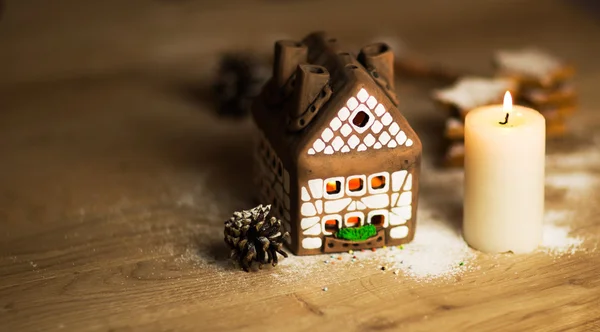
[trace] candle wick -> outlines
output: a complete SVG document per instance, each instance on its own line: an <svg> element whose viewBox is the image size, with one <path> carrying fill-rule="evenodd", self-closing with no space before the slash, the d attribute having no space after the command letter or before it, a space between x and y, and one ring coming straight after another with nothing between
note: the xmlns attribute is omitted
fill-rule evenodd
<svg viewBox="0 0 600 332"><path fill-rule="evenodd" d="M505 119L504 122L499 122L499 124L503 124L501 125L507 124L509 116L509 113L506 113Z"/></svg>

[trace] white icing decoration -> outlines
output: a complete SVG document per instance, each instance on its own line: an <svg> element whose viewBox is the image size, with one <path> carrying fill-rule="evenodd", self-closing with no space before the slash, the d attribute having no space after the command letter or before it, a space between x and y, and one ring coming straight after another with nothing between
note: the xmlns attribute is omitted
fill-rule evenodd
<svg viewBox="0 0 600 332"><path fill-rule="evenodd" d="M357 204L355 203L358 203L354 201L350 203L347 208L347 211L352 211L356 210L356 206Z"/></svg>
<svg viewBox="0 0 600 332"><path fill-rule="evenodd" d="M320 224L316 224L311 227L307 229L304 231L303 232L304 235L320 235L321 233L321 226Z"/></svg>
<svg viewBox="0 0 600 332"><path fill-rule="evenodd" d="M398 226L400 227L395 227L390 230L390 237L397 239L405 238L408 234L409 230L407 226Z"/></svg>
<svg viewBox="0 0 600 332"><path fill-rule="evenodd" d="M375 120L371 127L371 130L376 134L380 132L382 130L383 126L381 122L377 120Z"/></svg>
<svg viewBox="0 0 600 332"><path fill-rule="evenodd" d="M306 202L302 204L301 209L301 214L304 216L312 216L316 215L317 212L315 207L314 204L313 204L309 202Z"/></svg>
<svg viewBox="0 0 600 332"><path fill-rule="evenodd" d="M305 218L301 219L301 228L304 229L302 230L307 229L318 223L320 219L319 217L312 217L308 218Z"/></svg>
<svg viewBox="0 0 600 332"><path fill-rule="evenodd" d="M351 198L341 198L343 199L334 200L325 202L325 212L330 214L333 213L337 213L341 211L349 205L352 200Z"/></svg>
<svg viewBox="0 0 600 332"><path fill-rule="evenodd" d="M315 199L320 199L323 195L323 180L321 179L312 179L314 180L309 180L308 183L312 196Z"/></svg>
<svg viewBox="0 0 600 332"><path fill-rule="evenodd" d="M367 91L363 88L358 92L357 97L360 102L365 102L369 97L369 95Z"/></svg>
<svg viewBox="0 0 600 332"><path fill-rule="evenodd" d="M371 96L367 101L366 103L367 105L370 109L374 109L377 104L377 101L375 97L373 96Z"/></svg>
<svg viewBox="0 0 600 332"><path fill-rule="evenodd" d="M303 186L301 189L301 199L304 201L308 201L310 200L310 196L307 189Z"/></svg>
<svg viewBox="0 0 600 332"><path fill-rule="evenodd" d="M388 113L387 112L382 116L381 121L384 126L388 126L393 120L392 116Z"/></svg>
<svg viewBox="0 0 600 332"><path fill-rule="evenodd" d="M402 225L406 223L407 221L408 220L404 219L397 214L393 212L390 212L389 217L390 217L389 224L393 226Z"/></svg>
<svg viewBox="0 0 600 332"><path fill-rule="evenodd" d="M391 210L402 218L407 220L411 219L412 215L412 209L410 205L409 206L397 207L393 207Z"/></svg>
<svg viewBox="0 0 600 332"><path fill-rule="evenodd" d="M360 139L355 135L353 135L349 138L348 143L348 145L353 149L360 143Z"/></svg>
<svg viewBox="0 0 600 332"><path fill-rule="evenodd" d="M314 142L313 147L316 152L321 152L325 147L325 143L320 139L318 139Z"/></svg>
<svg viewBox="0 0 600 332"><path fill-rule="evenodd" d="M342 137L337 136L333 141L331 144L332 144L334 150L337 151L341 149L344 144L344 141L340 138Z"/></svg>
<svg viewBox="0 0 600 332"><path fill-rule="evenodd" d="M363 142L367 147L371 147L376 141L375 137L370 133L364 138Z"/></svg>
<svg viewBox="0 0 600 332"><path fill-rule="evenodd" d="M389 204L389 196L386 194L378 194L380 195L367 196L362 198L361 201L370 209L377 209L387 207Z"/></svg>
<svg viewBox="0 0 600 332"><path fill-rule="evenodd" d="M347 106L350 111L354 110L359 104L358 100L354 97L350 97L348 101L347 102Z"/></svg>
<svg viewBox="0 0 600 332"><path fill-rule="evenodd" d="M402 171L397 171L393 173L392 174L392 190L396 192L400 190L401 187L408 172L405 170L400 170Z"/></svg>
<svg viewBox="0 0 600 332"><path fill-rule="evenodd" d="M399 193L393 193L391 197L391 200L390 205L392 206L396 205L397 200L399 196Z"/></svg>
<svg viewBox="0 0 600 332"><path fill-rule="evenodd" d="M384 145L387 144L391 137L390 136L387 132L388 131L384 131L379 137L379 140L383 146Z"/></svg>
<svg viewBox="0 0 600 332"><path fill-rule="evenodd" d="M358 210L363 210L367 209L367 206L363 203L359 201L356 201L356 206Z"/></svg>
<svg viewBox="0 0 600 332"><path fill-rule="evenodd" d="M410 205L412 201L412 195L410 191L406 192L404 192L401 194L399 199L397 203L398 206L403 206Z"/></svg>
<svg viewBox="0 0 600 332"><path fill-rule="evenodd" d="M406 191L410 191L412 188L412 174L409 174L406 180L406 182L403 189Z"/></svg>
<svg viewBox="0 0 600 332"><path fill-rule="evenodd" d="M315 204L317 211L318 214L322 214L323 212L323 202L322 200L318 200L314 202L316 203Z"/></svg>
<svg viewBox="0 0 600 332"><path fill-rule="evenodd" d="M316 249L321 248L322 244L322 240L319 238L304 238L302 241L302 245L304 249Z"/></svg>
<svg viewBox="0 0 600 332"><path fill-rule="evenodd" d="M333 131L329 128L326 128L323 132L321 136L324 142L329 142L334 135Z"/></svg>
<svg viewBox="0 0 600 332"><path fill-rule="evenodd" d="M392 136L397 134L398 133L400 129L399 125L395 122L393 122L390 126L388 130Z"/></svg>
<svg viewBox="0 0 600 332"><path fill-rule="evenodd" d="M339 118L335 117L330 123L330 126L333 131L336 131L341 127L342 123Z"/></svg>
<svg viewBox="0 0 600 332"><path fill-rule="evenodd" d="M344 137L347 137L352 131L352 129L349 124L347 124L347 123L343 125L340 131Z"/></svg>
<svg viewBox="0 0 600 332"><path fill-rule="evenodd" d="M406 142L407 138L406 133L405 135L404 131L400 131L396 136L396 140L399 145L403 145Z"/></svg>

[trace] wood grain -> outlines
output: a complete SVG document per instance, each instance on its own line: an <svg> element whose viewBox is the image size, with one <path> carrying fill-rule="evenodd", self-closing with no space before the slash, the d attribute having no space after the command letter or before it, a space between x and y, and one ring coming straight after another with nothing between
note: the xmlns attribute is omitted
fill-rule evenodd
<svg viewBox="0 0 600 332"><path fill-rule="evenodd" d="M0 331L66 330L71 331L211 331L223 330L474 331L600 331L600 253L595 249L600 237L600 161L594 151L600 150L600 95L596 94L600 71L598 60L600 27L583 13L560 2L549 1L542 6L532 0L485 2L470 0L459 6L440 0L425 4L385 0L373 11L358 0L277 2L261 1L61 1L21 0L8 2L0 20L0 310ZM273 32L301 36L320 23L350 45L360 45L376 35L399 34L426 59L488 73L490 54L498 47L518 47L534 43L572 61L578 66L577 83L581 98L580 109L571 122L572 135L548 145L548 178L576 183L547 187L547 209L573 212L569 222L573 235L584 237L584 251L558 258L541 252L525 256L479 255L470 264L475 268L449 280L424 283L380 269L378 260L332 266L292 256L276 268L248 275L230 266L221 238L222 222L234 210L252 206L249 168L251 123L217 118L203 98L190 98L189 90L203 90L219 50L244 46L267 52ZM460 227L460 196L454 187L436 181L451 172L435 167L443 132L444 116L428 99L430 84L402 80L397 87L406 115L422 139L425 149L421 199L452 227ZM327 19L343 3L344 15L337 21ZM581 179L599 180L582 187Z"/></svg>

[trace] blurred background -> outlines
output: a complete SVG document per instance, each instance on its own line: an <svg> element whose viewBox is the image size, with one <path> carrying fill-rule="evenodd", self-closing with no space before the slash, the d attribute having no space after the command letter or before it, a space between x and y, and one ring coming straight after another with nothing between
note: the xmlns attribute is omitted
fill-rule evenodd
<svg viewBox="0 0 600 332"><path fill-rule="evenodd" d="M511 262L484 277L491 283L515 279L514 284L500 283L491 290L472 291L473 284L450 283L446 289L408 286L405 293L395 293L404 306L384 308L378 305L395 294L368 269L338 270L339 275L319 261L324 273L306 272L304 280L294 275L275 285L290 289L310 286L317 290L306 303L295 296L273 297L284 294L262 273L248 279L229 267L223 242L223 222L234 211L251 206L252 121L226 121L214 116L214 106L207 100L223 53L247 51L269 63L275 39L300 39L312 31L324 30L352 52L373 41L387 41L396 53L458 72L493 75L492 56L496 50L536 46L576 66L575 82L579 108L569 120L568 135L548 145L547 171L561 187L546 190L548 208L579 213L571 218L582 233L597 234L598 199L592 179L600 177L600 92L600 0L54 0L0 0L0 284L0 328L12 331L62 329L81 331L94 326L110 330L137 324L145 331L150 323L168 319L164 326L178 330L178 324L229 324L229 320L211 319L227 315L248 323L260 316L270 323L281 305L298 314L313 316L315 324L354 322L335 308L338 316L315 315L311 302L320 300L326 309L336 302L323 295L321 277L331 278L337 284L362 273L349 287L367 291L360 308L370 308L372 316L352 315L358 319L403 315L416 324L429 324L434 314L441 314L435 324L454 331L466 325L449 325L449 311L463 313L458 324L473 322L472 310L477 310L492 326L526 330L555 319L564 321L555 328L569 329L575 320L595 324L598 314L565 316L594 304L598 260L576 258L558 263L550 257L524 258L521 265ZM462 172L432 167L434 158L442 157L446 115L431 101L431 91L446 83L398 76L396 86L402 110L424 144L420 199L436 213L431 218L447 221L452 232L461 225ZM534 300L531 285L539 288L539 311L521 315L515 311ZM219 294L227 289L243 308L238 315ZM356 313L347 303L350 293L344 293L339 303ZM585 199L571 197L572 182ZM522 295L522 303L498 295ZM256 304L272 311L256 316ZM363 330L382 330L386 325L367 325ZM286 317L277 323L285 330L291 321ZM248 291L260 284L261 297ZM552 286L564 285L560 294ZM482 304L471 302L473 293ZM481 266L498 266L495 260Z"/></svg>
<svg viewBox="0 0 600 332"><path fill-rule="evenodd" d="M131 73L174 76L196 76L210 69L217 52L229 49L250 49L267 53L271 51L273 41L280 38L300 38L312 30L326 30L351 46L360 47L365 42L381 36L400 36L407 45L433 59L443 61L451 58L454 65L481 68L488 65L489 50L495 47L519 47L528 42L549 48L559 56L574 58L585 46L580 38L572 34L573 28L593 23L575 19L578 15L595 16L597 25L600 18L600 6L596 0L552 0L546 1L524 0L471 0L451 1L439 0L417 1L381 0L377 2L358 0L129 0L80 1L76 0L4 0L0 21L0 86L87 76Z"/></svg>

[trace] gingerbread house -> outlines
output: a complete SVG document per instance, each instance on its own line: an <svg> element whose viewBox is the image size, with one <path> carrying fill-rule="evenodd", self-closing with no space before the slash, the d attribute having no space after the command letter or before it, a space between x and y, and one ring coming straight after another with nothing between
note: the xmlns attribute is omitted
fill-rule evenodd
<svg viewBox="0 0 600 332"><path fill-rule="evenodd" d="M387 45L380 42L363 47L357 57L342 50L336 39L327 37L324 32L309 34L303 41L280 41L275 44L273 75L253 104L252 113L258 129L255 157L254 178L260 202L272 205L272 212L283 221L284 227L290 232L289 247L295 254L306 255L403 244L414 239L418 194L418 181L422 148L420 140L400 111L394 88L393 53ZM368 238L351 239L340 237L341 231L353 228L359 233L366 226L371 231Z"/></svg>

